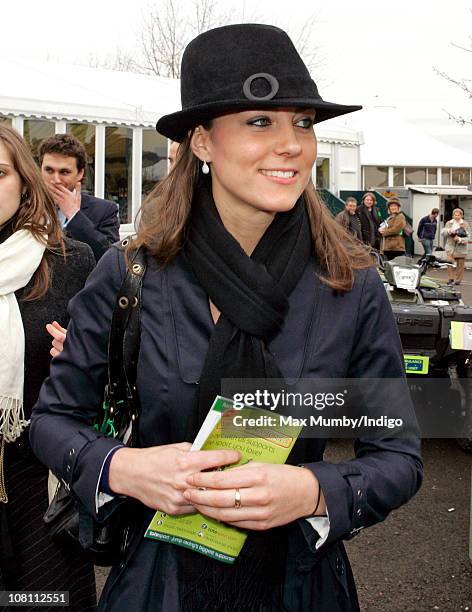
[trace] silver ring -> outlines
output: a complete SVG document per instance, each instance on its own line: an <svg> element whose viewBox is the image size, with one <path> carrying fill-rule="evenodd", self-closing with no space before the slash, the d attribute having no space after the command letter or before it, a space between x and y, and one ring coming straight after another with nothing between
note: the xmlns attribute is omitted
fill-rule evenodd
<svg viewBox="0 0 472 612"><path fill-rule="evenodd" d="M234 507L237 509L241 508L242 505L240 492L239 489L235 489L235 498Z"/></svg>

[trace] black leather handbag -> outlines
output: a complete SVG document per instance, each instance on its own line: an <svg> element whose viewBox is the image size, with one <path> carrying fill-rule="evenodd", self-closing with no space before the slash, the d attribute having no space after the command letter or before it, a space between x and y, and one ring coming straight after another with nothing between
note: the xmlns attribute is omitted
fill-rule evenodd
<svg viewBox="0 0 472 612"><path fill-rule="evenodd" d="M460 237L460 238L464 238L467 237L467 233L465 229L463 227L459 227L454 233L454 235Z"/></svg>
<svg viewBox="0 0 472 612"><path fill-rule="evenodd" d="M142 281L146 268L145 248L141 247L130 256L130 263L117 297L112 317L108 349L108 381L104 391L103 412L98 418L94 427L101 432L119 439L129 446L136 446L139 415L139 400L135 386L140 340L140 312ZM79 547L89 556L95 565L108 566L118 563L127 550L132 532L135 504L130 500L123 502L105 522L98 522L86 513L64 482L60 480L53 498L43 518L53 539L58 542ZM80 526L87 525L88 538L79 538ZM127 244L126 238L121 244L124 248Z"/></svg>

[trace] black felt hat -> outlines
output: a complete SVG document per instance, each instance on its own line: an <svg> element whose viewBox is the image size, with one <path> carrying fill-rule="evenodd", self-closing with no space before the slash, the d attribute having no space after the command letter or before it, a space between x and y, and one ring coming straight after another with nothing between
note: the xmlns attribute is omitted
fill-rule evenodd
<svg viewBox="0 0 472 612"><path fill-rule="evenodd" d="M259 24L236 24L213 29L201 34L188 44L183 55L181 71L181 94L182 110L162 117L156 124L157 131L171 139L181 142L190 129L201 123L223 114L240 110L285 107L308 108L316 110L315 123L361 109L361 106L335 104L322 99L306 67L287 34L277 27Z"/></svg>

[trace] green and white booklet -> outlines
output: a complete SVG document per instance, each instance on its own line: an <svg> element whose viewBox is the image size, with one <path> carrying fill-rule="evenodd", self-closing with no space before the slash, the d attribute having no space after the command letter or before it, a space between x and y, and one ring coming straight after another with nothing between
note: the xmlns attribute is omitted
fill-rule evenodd
<svg viewBox="0 0 472 612"><path fill-rule="evenodd" d="M247 407L236 410L231 400L217 396L190 450L210 450L233 449L241 453L241 460L227 469L253 461L268 463L284 464L302 428L301 426L280 426L279 421L271 411ZM246 532L197 513L175 516L157 510L146 532L144 537L170 543L190 549L220 561L230 564L234 563L242 548L247 536Z"/></svg>

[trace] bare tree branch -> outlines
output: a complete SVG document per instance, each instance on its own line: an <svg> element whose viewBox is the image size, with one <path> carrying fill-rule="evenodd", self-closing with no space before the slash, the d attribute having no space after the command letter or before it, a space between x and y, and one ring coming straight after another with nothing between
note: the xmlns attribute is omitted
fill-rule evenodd
<svg viewBox="0 0 472 612"><path fill-rule="evenodd" d="M433 69L437 75L451 83L456 87L463 91L470 100L472 97L472 79L464 78L456 78L445 72L433 66ZM456 115L444 109L443 109L451 120L453 120L461 125L472 125L472 119L468 119L460 115ZM469 36L469 47L462 46L452 41L450 45L462 51L472 53L472 36ZM472 10L470 10L470 11L472 15Z"/></svg>
<svg viewBox="0 0 472 612"><path fill-rule="evenodd" d="M152 0L143 13L142 21L137 39L138 52L132 56L119 48L113 57L108 56L103 60L91 57L88 64L119 70L127 70L152 75L179 78L182 54L187 44L197 35L212 28L232 23L267 22L267 18L256 15L252 9L248 12L244 1L235 3L234 7L222 13L217 0ZM317 20L314 14L304 20L303 26L288 27L295 45L310 71L320 71L325 63L316 40L314 32ZM285 22L281 27L288 29Z"/></svg>
<svg viewBox="0 0 472 612"><path fill-rule="evenodd" d="M471 82L470 79L455 79L446 73L437 69L436 67L433 67L433 70L440 76L458 87L468 95L468 97L472 97L472 88L466 83Z"/></svg>
<svg viewBox="0 0 472 612"><path fill-rule="evenodd" d="M317 19L317 15L312 15L307 19L306 19L301 27L295 29L293 36L294 43L310 72L318 72L321 68L325 66L325 59L322 55L320 47L314 43L314 39L316 39L315 32Z"/></svg>
<svg viewBox="0 0 472 612"><path fill-rule="evenodd" d="M452 120L461 125L472 125L472 117L471 119L467 119L460 115L455 115L451 113L446 109L442 109L447 115L450 120Z"/></svg>
<svg viewBox="0 0 472 612"><path fill-rule="evenodd" d="M467 47L462 46L456 43L452 42L451 45L452 46L456 48L467 52L472 53L472 47L467 48Z"/></svg>

